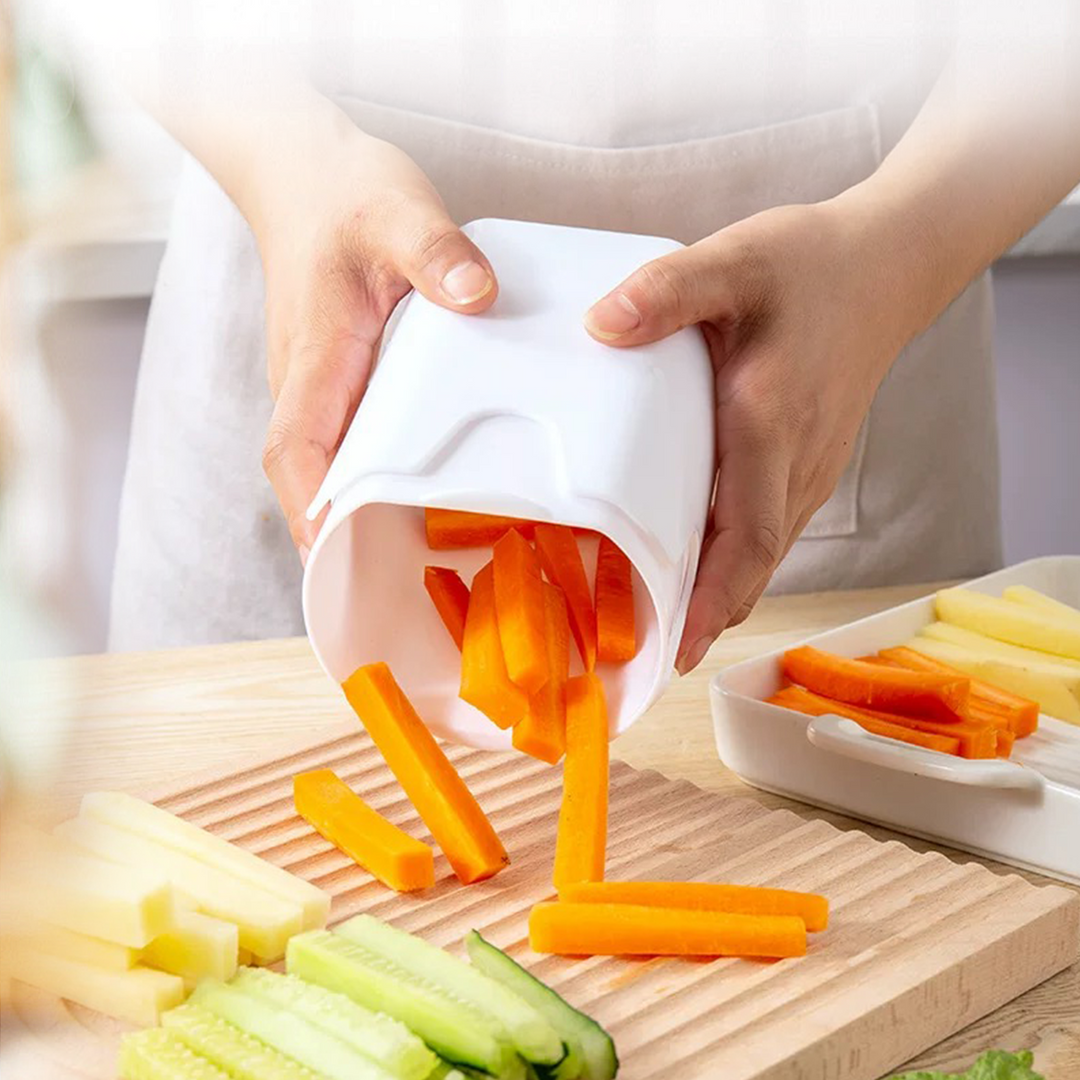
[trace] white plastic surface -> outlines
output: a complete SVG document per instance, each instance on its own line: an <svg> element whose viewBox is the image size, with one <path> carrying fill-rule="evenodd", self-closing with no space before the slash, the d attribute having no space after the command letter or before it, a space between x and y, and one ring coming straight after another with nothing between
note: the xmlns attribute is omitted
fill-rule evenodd
<svg viewBox="0 0 1080 1080"><path fill-rule="evenodd" d="M688 329L654 345L618 350L597 343L585 332L581 318L590 305L640 264L680 247L669 239L488 219L464 227L492 262L501 286L498 301L485 315L465 316L438 307L414 292L407 298L357 414L310 513L314 516L330 501L330 513L307 562L303 589L304 617L313 649L330 676L340 683L362 664L385 660L434 733L475 747L509 747L511 736L457 697L461 659L422 586L425 563L457 568L468 583L490 551L430 552L425 543L422 506L432 506L511 515L587 527L612 537L635 567L635 597L640 648L633 662L598 668L606 686L612 735L626 729L660 695L670 677L703 536L714 471L713 381L707 349L698 329ZM583 544L590 578L596 541Z"/></svg>
<svg viewBox="0 0 1080 1080"><path fill-rule="evenodd" d="M1016 742L1011 761L964 761L871 735L858 726L834 716L811 718L764 702L782 683L779 651L727 668L712 681L711 694L715 738L721 760L745 781L758 787L1080 884L1080 728L1043 715L1037 733ZM806 643L846 656L859 656L905 642L933 619L933 596L927 597L808 639ZM1080 557L1067 556L1032 560L973 581L966 587L996 596L1011 584L1025 584L1073 605L1080 605Z"/></svg>

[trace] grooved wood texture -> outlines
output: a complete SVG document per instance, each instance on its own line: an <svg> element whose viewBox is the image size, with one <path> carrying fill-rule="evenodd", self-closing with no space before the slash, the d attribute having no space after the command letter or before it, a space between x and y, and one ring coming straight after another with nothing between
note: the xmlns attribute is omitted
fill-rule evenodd
<svg viewBox="0 0 1080 1080"><path fill-rule="evenodd" d="M160 805L319 884L334 895L332 922L365 910L458 952L463 934L474 927L604 1024L616 1039L626 1080L679 1076L681 1080L723 1076L727 1080L873 1080L1073 962L1080 942L1080 898L1062 887L1035 887L1017 876L1002 876L976 864L958 865L939 853L916 854L898 841L884 842L742 798L726 796L617 762L612 765L608 877L719 880L825 892L832 902L832 925L813 937L807 958L780 962L538 957L525 944L526 915L532 903L549 896L561 770L516 754L488 754L456 746L447 751L496 825L512 857L512 866L491 881L464 888L451 876L444 857L436 857L437 885L421 894L391 894L314 833L292 810L291 776L307 768L332 767L376 808L417 837L430 839L367 736L352 725L310 747L241 770L182 780L153 796ZM48 1065L17 1077L111 1077L116 1026L80 1010L44 1002ZM41 997L24 996L24 1010Z"/></svg>

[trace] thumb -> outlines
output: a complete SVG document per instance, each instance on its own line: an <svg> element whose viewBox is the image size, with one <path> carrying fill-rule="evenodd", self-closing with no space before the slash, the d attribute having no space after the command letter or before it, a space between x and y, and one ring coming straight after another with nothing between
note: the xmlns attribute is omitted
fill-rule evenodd
<svg viewBox="0 0 1080 1080"><path fill-rule="evenodd" d="M498 289L495 275L486 257L456 225L439 202L420 199L412 202L393 222L386 240L389 258L399 272L426 298L441 306L468 313L475 313L488 309L496 298Z"/></svg>
<svg viewBox="0 0 1080 1080"><path fill-rule="evenodd" d="M621 346L649 343L666 337L685 327L709 320L723 320L735 314L740 269L729 245L719 234L645 264L599 301L586 313L584 321L589 333L602 343Z"/></svg>

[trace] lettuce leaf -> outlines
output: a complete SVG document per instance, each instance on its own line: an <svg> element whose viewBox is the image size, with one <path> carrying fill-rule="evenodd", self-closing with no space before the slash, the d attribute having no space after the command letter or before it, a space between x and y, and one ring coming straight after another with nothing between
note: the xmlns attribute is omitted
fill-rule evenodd
<svg viewBox="0 0 1080 1080"><path fill-rule="evenodd" d="M1032 1069L1033 1057L1030 1051L1022 1051L1016 1054L1003 1051L991 1050L982 1055L968 1071L957 1074L947 1074L940 1072L917 1071L896 1076L892 1080L1044 1080Z"/></svg>

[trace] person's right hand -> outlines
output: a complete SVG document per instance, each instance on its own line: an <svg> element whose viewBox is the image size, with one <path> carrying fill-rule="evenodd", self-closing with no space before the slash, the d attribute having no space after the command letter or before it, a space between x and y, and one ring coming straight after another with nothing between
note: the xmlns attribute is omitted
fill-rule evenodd
<svg viewBox="0 0 1080 1080"><path fill-rule="evenodd" d="M270 388L276 402L263 453L263 466L284 512L293 541L304 561L322 521L310 522L305 514L329 467L364 392L388 316L412 287L437 304L469 315L486 310L496 299L497 283L487 259L455 225L429 180L410 158L391 144L364 135L342 117L318 153L300 154L306 161L281 160L279 173L255 180L258 192L239 202L258 239L266 285L266 317Z"/></svg>

